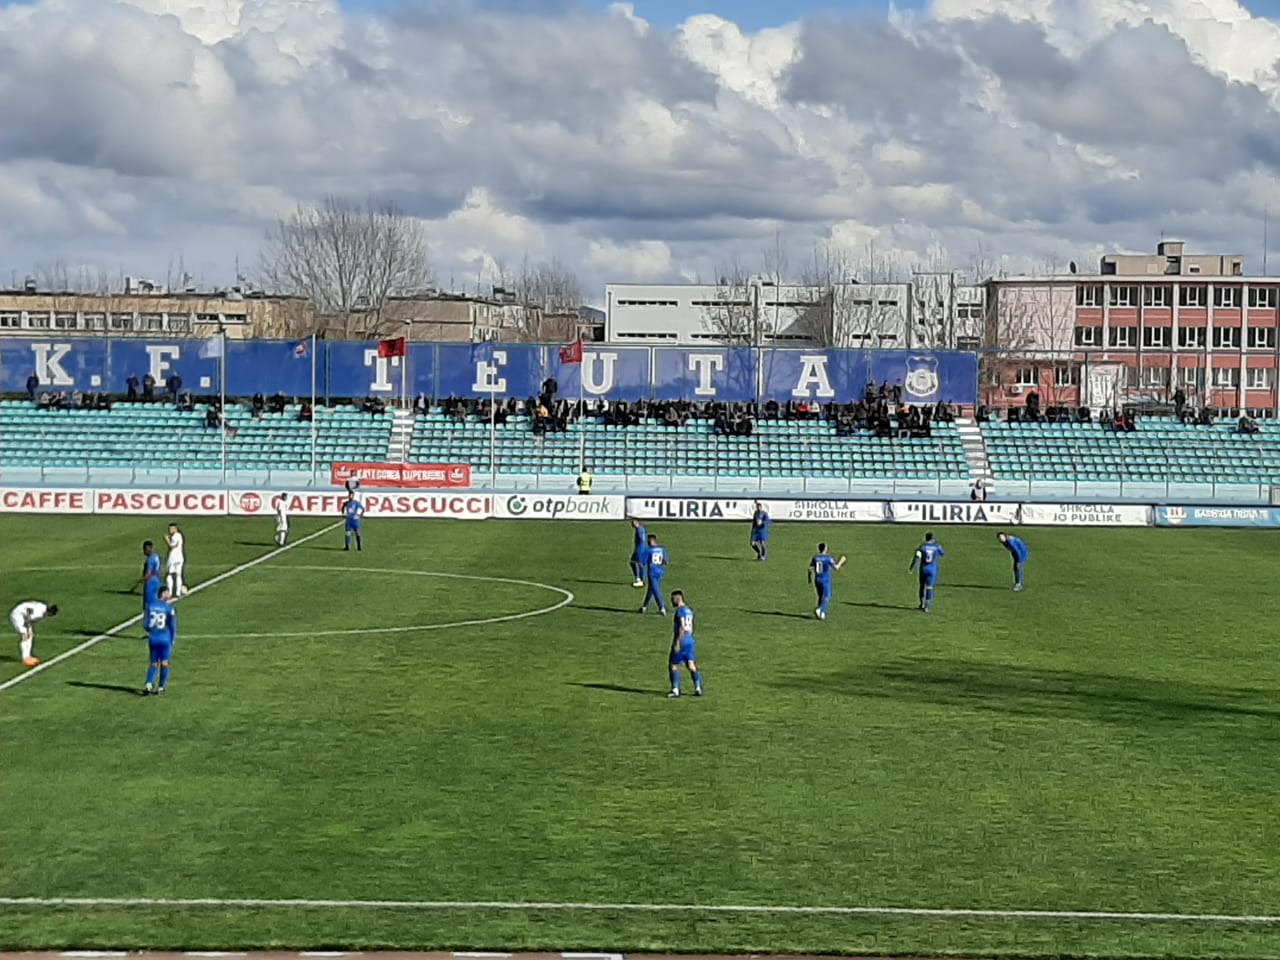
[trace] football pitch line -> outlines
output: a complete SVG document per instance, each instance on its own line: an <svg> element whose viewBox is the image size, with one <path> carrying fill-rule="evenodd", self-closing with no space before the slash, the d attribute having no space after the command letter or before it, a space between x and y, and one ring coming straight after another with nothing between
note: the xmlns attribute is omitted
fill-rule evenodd
<svg viewBox="0 0 1280 960"><path fill-rule="evenodd" d="M140 613L122 622L70 649L0 684L0 691L7 690L62 662L88 650L105 640L109 639L141 621L144 616ZM301 545L329 533L341 525L342 521L337 521L329 526L269 552L215 576L192 587L177 602L268 561Z"/></svg>
<svg viewBox="0 0 1280 960"><path fill-rule="evenodd" d="M788 905L702 905L694 904L485 901L431 901L221 898L96 898L0 897L0 906L11 907L153 908L284 909L435 911L479 910L514 912L582 912L840 916L853 917L897 917L1066 921L1070 922L1103 921L1158 922L1197 924L1280 925L1280 915L1242 915L1203 913L1091 911L1031 909L822 906Z"/></svg>

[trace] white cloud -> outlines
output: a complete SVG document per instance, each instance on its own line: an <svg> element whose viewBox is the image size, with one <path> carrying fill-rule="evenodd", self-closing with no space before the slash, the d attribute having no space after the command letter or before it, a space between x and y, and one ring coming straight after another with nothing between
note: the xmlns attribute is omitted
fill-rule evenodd
<svg viewBox="0 0 1280 960"><path fill-rule="evenodd" d="M608 281L712 276L735 256L754 269L777 235L799 265L814 243L829 241L891 258L903 268L950 257L962 269L978 248L1012 263L1091 258L1100 248L1148 248L1161 231L1180 234L1201 248L1251 248L1263 207L1280 208L1275 172L1280 165L1280 25L1249 14L1236 0L936 0L923 12L823 17L752 32L722 16L701 15L663 32L620 2L599 13L568 5L559 13L504 13L446 0L376 14L343 12L336 0L36 0L0 9L0 114L7 121L0 165L0 213L10 271L54 260L160 275L178 256L227 281L236 258L252 263L267 224L297 204L332 194L389 196L428 225L438 279L492 277L502 268L556 256L579 271L589 293Z"/></svg>

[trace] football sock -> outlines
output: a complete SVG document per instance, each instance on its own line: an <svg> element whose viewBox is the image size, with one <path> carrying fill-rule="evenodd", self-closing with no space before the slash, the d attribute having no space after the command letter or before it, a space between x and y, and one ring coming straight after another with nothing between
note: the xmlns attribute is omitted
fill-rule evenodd
<svg viewBox="0 0 1280 960"><path fill-rule="evenodd" d="M146 684L148 686L153 685L155 681L157 672L157 666L153 664L149 667L147 675Z"/></svg>
<svg viewBox="0 0 1280 960"><path fill-rule="evenodd" d="M21 658L25 660L31 658L32 654L33 640L24 640L26 639L20 641Z"/></svg>
<svg viewBox="0 0 1280 960"><path fill-rule="evenodd" d="M160 673L159 685L163 687L167 686L170 668L167 666L161 666Z"/></svg>
<svg viewBox="0 0 1280 960"><path fill-rule="evenodd" d="M700 689L702 686L701 675L699 671L693 671L692 675L695 686L695 688Z"/></svg>

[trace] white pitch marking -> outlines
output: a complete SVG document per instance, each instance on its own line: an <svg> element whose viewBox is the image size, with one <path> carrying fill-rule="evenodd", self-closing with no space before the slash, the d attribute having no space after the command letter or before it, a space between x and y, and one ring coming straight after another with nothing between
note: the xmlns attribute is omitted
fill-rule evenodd
<svg viewBox="0 0 1280 960"><path fill-rule="evenodd" d="M689 904L489 901L398 901L311 899L189 898L88 898L0 897L0 906L21 907L169 907L183 909L195 907L257 909L357 909L423 911L482 910L558 912L619 912L772 915L888 916L1086 921L1126 921L1280 926L1280 915L1248 914L1178 913L1029 909L774 905L707 905Z"/></svg>
<svg viewBox="0 0 1280 960"><path fill-rule="evenodd" d="M118 635L122 631L142 621L141 613L66 651L0 684L0 692L9 689L66 660L90 649L102 641ZM174 602L181 602L193 595L263 563L309 541L324 535L341 526L342 520L331 525L222 573L191 588L182 597L176 598Z"/></svg>
<svg viewBox="0 0 1280 960"><path fill-rule="evenodd" d="M308 957L317 957L326 958L343 957L349 955L345 952L341 951L303 951L298 955Z"/></svg>
<svg viewBox="0 0 1280 960"><path fill-rule="evenodd" d="M563 588L537 582L497 577L384 568L320 566L316 565L295 565L276 568L281 571L356 572L379 574L431 577L501 583L532 587L560 594L563 599L553 605L527 612L497 617L415 626L261 633L239 633L232 635L181 635L184 640L307 638L334 636L373 635L418 632L503 623L527 619L552 613L570 604L576 599L573 593Z"/></svg>
<svg viewBox="0 0 1280 960"><path fill-rule="evenodd" d="M187 951L182 955L191 957L214 958L243 957L248 954L241 952L203 951Z"/></svg>
<svg viewBox="0 0 1280 960"><path fill-rule="evenodd" d="M623 955L615 953L577 953L565 952L561 954L562 960L624 960Z"/></svg>
<svg viewBox="0 0 1280 960"><path fill-rule="evenodd" d="M500 960L512 957L512 953L496 952L470 951L459 952L455 951L451 955L456 958L472 958L472 960Z"/></svg>
<svg viewBox="0 0 1280 960"><path fill-rule="evenodd" d="M63 957L88 958L104 958L125 957L129 954L124 951L106 951L79 950L75 951L64 951L59 954Z"/></svg>

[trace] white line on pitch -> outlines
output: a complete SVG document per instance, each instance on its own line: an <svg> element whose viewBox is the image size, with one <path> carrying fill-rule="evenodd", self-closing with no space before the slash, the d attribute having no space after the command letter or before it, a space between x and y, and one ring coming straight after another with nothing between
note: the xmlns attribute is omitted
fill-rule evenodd
<svg viewBox="0 0 1280 960"><path fill-rule="evenodd" d="M241 952L203 951L187 951L182 955L190 957L215 958L244 957L248 954Z"/></svg>
<svg viewBox="0 0 1280 960"><path fill-rule="evenodd" d="M125 957L129 954L124 951L107 951L78 950L74 951L63 951L59 955L63 957L76 958L106 958Z"/></svg>
<svg viewBox="0 0 1280 960"><path fill-rule="evenodd" d="M99 643L142 621L142 613L131 618L36 666L0 684L0 691L4 691L25 681L53 666L90 649ZM343 522L339 521L331 525L293 542L278 548L192 587L186 594L178 598L179 602L203 590L213 586L336 529Z"/></svg>
<svg viewBox="0 0 1280 960"><path fill-rule="evenodd" d="M846 906L767 905L724 905L508 901L397 901L314 899L201 898L90 898L0 897L0 906L95 907L135 907L279 909L346 909L423 911L476 910L557 912L622 912L775 915L890 916L1088 921L1134 921L1252 925L1280 925L1280 915L1152 912L1127 912L1115 910L1084 911L1039 909L953 908Z"/></svg>
<svg viewBox="0 0 1280 960"><path fill-rule="evenodd" d="M329 958L343 957L349 955L345 951L303 951L298 955L306 957Z"/></svg>
<svg viewBox="0 0 1280 960"><path fill-rule="evenodd" d="M474 575L389 568L305 565L288 565L277 569L287 571L350 572L443 578L508 584L532 587L560 594L563 599L553 605L522 613L479 619L413 626L318 630L291 632L184 635L187 640L316 638L334 636L361 635L376 635L419 632L513 622L553 613L571 604L576 598L572 592L564 588L532 581Z"/></svg>
<svg viewBox="0 0 1280 960"><path fill-rule="evenodd" d="M498 952L470 951L455 951L451 955L456 958L468 958L468 960L501 960L512 957L512 953Z"/></svg>

